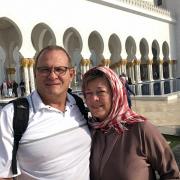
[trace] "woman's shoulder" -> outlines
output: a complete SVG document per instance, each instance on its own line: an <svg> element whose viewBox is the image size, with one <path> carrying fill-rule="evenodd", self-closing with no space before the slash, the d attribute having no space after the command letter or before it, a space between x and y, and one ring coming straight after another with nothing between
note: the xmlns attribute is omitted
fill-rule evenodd
<svg viewBox="0 0 180 180"><path fill-rule="evenodd" d="M156 136L160 134L160 132L156 126L152 124L149 120L145 120L147 121L135 123L131 125L130 126L130 130L137 133L142 135L142 134L146 136Z"/></svg>

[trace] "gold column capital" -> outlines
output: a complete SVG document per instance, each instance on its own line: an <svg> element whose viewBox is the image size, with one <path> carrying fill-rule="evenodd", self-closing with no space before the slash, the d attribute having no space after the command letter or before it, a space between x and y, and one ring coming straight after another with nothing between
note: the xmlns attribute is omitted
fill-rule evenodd
<svg viewBox="0 0 180 180"><path fill-rule="evenodd" d="M86 64L86 59L81 59L80 64L80 65L85 66Z"/></svg>
<svg viewBox="0 0 180 180"><path fill-rule="evenodd" d="M106 59L102 59L101 61L101 65L105 66L106 64Z"/></svg>
<svg viewBox="0 0 180 180"><path fill-rule="evenodd" d="M118 67L122 66L122 61L121 60L116 63L114 64Z"/></svg>
<svg viewBox="0 0 180 180"><path fill-rule="evenodd" d="M131 62L127 62L127 66L132 67L134 63L134 61L129 61Z"/></svg>
<svg viewBox="0 0 180 180"><path fill-rule="evenodd" d="M17 69L13 68L9 67L11 68L6 68L7 74L15 74L16 70Z"/></svg>
<svg viewBox="0 0 180 180"><path fill-rule="evenodd" d="M29 58L24 58L22 59L21 60L21 66L26 67L28 67L29 62Z"/></svg>
<svg viewBox="0 0 180 180"><path fill-rule="evenodd" d="M107 59L107 65L110 65L111 64L111 60L109 59Z"/></svg>
<svg viewBox="0 0 180 180"><path fill-rule="evenodd" d="M133 61L133 64L137 65L141 64L141 61L136 59Z"/></svg>
<svg viewBox="0 0 180 180"><path fill-rule="evenodd" d="M126 65L128 63L127 59L124 59L120 60L120 61L122 65Z"/></svg>
<svg viewBox="0 0 180 180"><path fill-rule="evenodd" d="M35 60L31 58L29 58L28 66L31 67L35 64Z"/></svg>
<svg viewBox="0 0 180 180"><path fill-rule="evenodd" d="M172 62L172 64L177 64L177 60L171 60Z"/></svg>
<svg viewBox="0 0 180 180"><path fill-rule="evenodd" d="M85 63L86 66L90 65L91 61L90 59L86 59L86 65Z"/></svg>
<svg viewBox="0 0 180 180"><path fill-rule="evenodd" d="M110 68L114 69L115 68L117 67L117 63L113 63L115 64L111 64Z"/></svg>
<svg viewBox="0 0 180 180"><path fill-rule="evenodd" d="M167 63L170 64L174 64L173 60L169 60L171 59L167 60Z"/></svg>
<svg viewBox="0 0 180 180"><path fill-rule="evenodd" d="M153 60L148 59L147 62L148 65L152 65L153 64Z"/></svg>
<svg viewBox="0 0 180 180"><path fill-rule="evenodd" d="M102 59L101 61L101 65L105 66L109 65L111 61L109 60L111 59Z"/></svg>
<svg viewBox="0 0 180 180"><path fill-rule="evenodd" d="M161 59L160 60L159 58L158 63L162 65L164 61Z"/></svg>

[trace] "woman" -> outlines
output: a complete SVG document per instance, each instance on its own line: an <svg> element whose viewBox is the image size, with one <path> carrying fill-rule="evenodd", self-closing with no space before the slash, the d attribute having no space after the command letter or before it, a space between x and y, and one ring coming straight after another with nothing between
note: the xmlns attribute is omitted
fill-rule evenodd
<svg viewBox="0 0 180 180"><path fill-rule="evenodd" d="M180 179L179 172L175 159L166 141L155 126L154 126L142 116L134 112L129 108L126 95L125 88L120 81L118 77L111 69L104 67L94 67L84 74L83 79L82 89L85 99L85 101L93 117L89 119L89 123L92 128L92 148L90 169L91 171L91 180L156 180L155 171L157 171L161 179L165 180L170 179Z"/></svg>

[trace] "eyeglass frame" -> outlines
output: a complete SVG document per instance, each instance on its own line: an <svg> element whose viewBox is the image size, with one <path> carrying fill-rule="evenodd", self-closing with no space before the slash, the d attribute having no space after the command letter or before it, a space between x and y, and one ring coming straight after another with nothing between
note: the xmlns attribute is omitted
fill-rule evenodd
<svg viewBox="0 0 180 180"><path fill-rule="evenodd" d="M64 76L66 74L67 70L73 69L73 67L60 66L54 67L40 66L38 67L36 67L36 71L42 75L45 76L49 76L52 72L56 74L57 76L61 76L59 75ZM64 68L65 69L61 72L58 72L58 69L61 70L59 69L63 70L60 68Z"/></svg>

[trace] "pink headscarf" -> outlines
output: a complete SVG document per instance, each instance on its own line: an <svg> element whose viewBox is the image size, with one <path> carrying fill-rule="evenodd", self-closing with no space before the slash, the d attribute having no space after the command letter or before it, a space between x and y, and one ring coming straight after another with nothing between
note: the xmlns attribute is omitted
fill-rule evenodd
<svg viewBox="0 0 180 180"><path fill-rule="evenodd" d="M90 126L91 126L95 129L100 129L103 131L107 132L109 129L114 128L118 133L122 133L125 129L126 131L128 129L124 126L127 124L131 124L139 122L143 122L147 119L146 118L136 113L130 109L128 105L126 91L124 86L120 80L116 73L109 68L105 67L95 67L87 71L84 75L84 77L95 70L103 71L105 75L108 79L111 87L112 93L112 107L110 112L108 116L102 121L101 122L97 121L95 117L92 117L89 121Z"/></svg>

